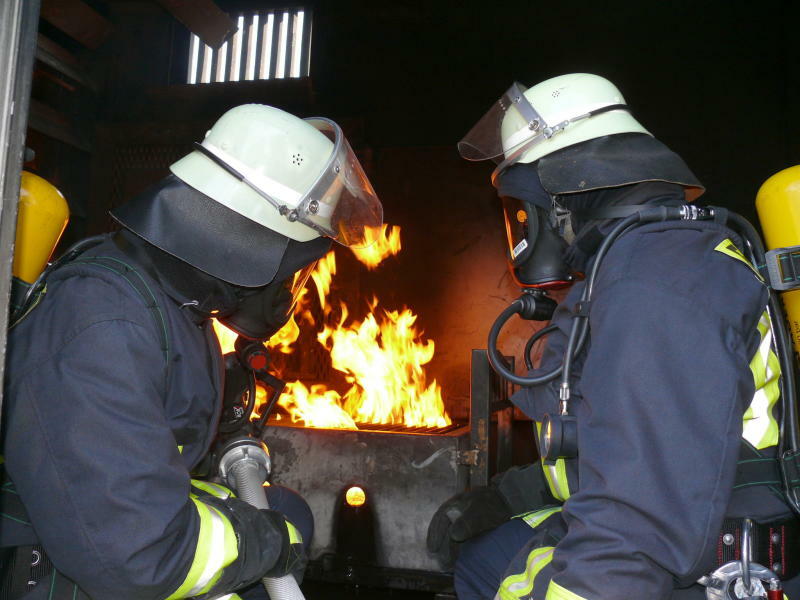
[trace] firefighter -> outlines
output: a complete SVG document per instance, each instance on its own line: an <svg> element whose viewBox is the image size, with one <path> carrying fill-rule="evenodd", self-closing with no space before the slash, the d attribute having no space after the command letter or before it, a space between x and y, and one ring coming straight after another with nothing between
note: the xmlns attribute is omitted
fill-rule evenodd
<svg viewBox="0 0 800 600"><path fill-rule="evenodd" d="M313 525L308 507L297 495L275 486L267 491L273 510L258 510L236 498L224 486L191 478L193 471L210 451L221 409L223 362L210 320L212 315L245 338L266 341L286 323L314 262L328 252L332 239L347 246L365 245L368 231L382 222L382 206L337 123L322 118L303 120L275 108L252 104L232 108L221 117L191 153L171 165L168 176L130 202L110 212L123 229L99 240L47 275L46 294L10 332L4 404L4 480L0 543L6 550L5 574L16 573L5 592L8 598L86 598L147 599L210 598L233 592L266 576L274 577L301 570L304 560L300 537L309 539Z"/></svg>
<svg viewBox="0 0 800 600"><path fill-rule="evenodd" d="M603 600L612 598L695 599L707 597L699 580L726 562L740 559L744 528L753 544L752 559L786 580L800 572L797 522L783 495L775 453L781 440L778 420L780 366L773 348L767 286L740 250L746 248L739 233L714 220L655 221L625 231L603 250L589 302L583 294L587 281L576 282L555 310L540 366L530 372L512 401L535 422L542 463L513 469L494 478L489 486L466 491L444 503L429 526L428 546L446 561L455 559L455 585L459 599ZM550 79L528 89L516 83L460 143L461 156L472 160L495 159L498 164L491 178L504 207L511 268L519 284L531 290L564 284L590 273L606 236L626 217L650 207L678 207L696 199L705 190L680 157L652 136L632 115L619 90L610 81L592 74L570 74ZM578 317L589 320L584 341L569 339ZM751 582L746 596L766 597L767 582ZM582 348L570 354L571 365L564 361L567 344Z"/></svg>

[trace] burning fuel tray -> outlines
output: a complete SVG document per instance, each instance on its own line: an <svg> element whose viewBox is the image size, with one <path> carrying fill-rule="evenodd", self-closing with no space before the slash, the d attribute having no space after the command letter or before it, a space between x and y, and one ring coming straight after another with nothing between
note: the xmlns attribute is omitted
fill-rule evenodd
<svg viewBox="0 0 800 600"><path fill-rule="evenodd" d="M311 560L341 551L337 542L349 533L342 530L343 520L337 517L347 489L355 485L363 489L374 520L375 548L363 550L374 560L373 566L432 571L441 571L434 558L428 555L425 545L427 524L439 505L451 496L467 487L470 473L463 457L470 448L470 428L465 425L443 428L441 433L418 431L333 430L271 424L265 429L264 438L273 458L273 481L297 490L311 506L315 519L315 533L310 552Z"/></svg>
<svg viewBox="0 0 800 600"><path fill-rule="evenodd" d="M333 429L306 428L283 421L268 421L262 436L270 451L273 462L272 481L297 490L309 503L315 519L315 531L309 552L311 561L307 576L311 580L359 584L377 587L445 591L451 583L450 576L427 551L425 543L428 524L434 513L445 500L471 486L487 484L489 474L489 433L492 413L497 413L497 466L501 469L510 467L510 437L512 410L508 401L509 386L499 380L489 366L485 350L472 350L470 424L459 423L440 428L364 425L358 431ZM365 500L357 495L355 504L346 502L346 491L356 486L364 490Z"/></svg>

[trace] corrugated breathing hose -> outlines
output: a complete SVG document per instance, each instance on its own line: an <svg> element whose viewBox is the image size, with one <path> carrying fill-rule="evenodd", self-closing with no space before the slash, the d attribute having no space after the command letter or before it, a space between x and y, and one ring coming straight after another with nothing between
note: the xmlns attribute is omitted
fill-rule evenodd
<svg viewBox="0 0 800 600"><path fill-rule="evenodd" d="M250 444L246 442L234 445L225 455L221 462L221 469L230 487L235 489L240 499L259 509L269 509L269 505L263 485L268 475L270 461L266 452L255 440L250 440ZM294 575L288 574L278 578L263 577L262 582L271 600L305 600Z"/></svg>

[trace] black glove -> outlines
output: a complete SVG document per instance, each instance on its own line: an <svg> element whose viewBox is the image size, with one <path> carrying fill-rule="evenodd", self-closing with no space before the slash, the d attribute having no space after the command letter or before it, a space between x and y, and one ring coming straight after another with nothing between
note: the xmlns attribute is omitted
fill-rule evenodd
<svg viewBox="0 0 800 600"><path fill-rule="evenodd" d="M456 495L444 502L434 515L429 526L427 536L427 546L430 552L436 555L444 566L449 567L453 565L458 551L458 544L500 526L514 516L557 503L550 493L540 464L535 463L524 467L514 467L494 477L488 486L481 486Z"/></svg>
<svg viewBox="0 0 800 600"><path fill-rule="evenodd" d="M278 512L269 510L261 512L273 521L276 528L283 528L286 532L285 542L282 546L280 554L273 567L263 575L269 577L280 577L290 573L300 582L307 563L307 557L304 550L302 537L298 529Z"/></svg>
<svg viewBox="0 0 800 600"><path fill-rule="evenodd" d="M203 496L202 501L219 510L226 516L233 526L238 542L238 558L224 569L220 578L208 593L200 597L203 600L232 592L260 580L263 576L278 577L291 572L302 574L306 560L299 532L281 513L271 510L260 510L234 497L222 499L211 496Z"/></svg>
<svg viewBox="0 0 800 600"><path fill-rule="evenodd" d="M458 551L457 544L480 534L491 530L510 519L514 514L502 496L496 488L481 486L456 495L444 502L435 513L429 525L427 536L427 547L430 552L436 555L442 565L449 568L454 564Z"/></svg>

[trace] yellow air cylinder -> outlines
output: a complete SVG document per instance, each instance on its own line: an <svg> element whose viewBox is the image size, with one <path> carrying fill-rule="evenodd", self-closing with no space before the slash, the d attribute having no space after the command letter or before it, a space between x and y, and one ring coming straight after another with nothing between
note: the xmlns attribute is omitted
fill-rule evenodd
<svg viewBox="0 0 800 600"><path fill-rule="evenodd" d="M765 181L756 195L756 207L762 230L764 234L767 250L797 246L800 246L800 164L778 172ZM784 305L796 355L800 356L800 289L782 291L781 296Z"/></svg>
<svg viewBox="0 0 800 600"><path fill-rule="evenodd" d="M69 218L69 211L67 201L57 188L44 179L30 172L23 171L21 181L14 254L12 270L13 276L29 284L34 282L44 269L66 226Z"/></svg>

